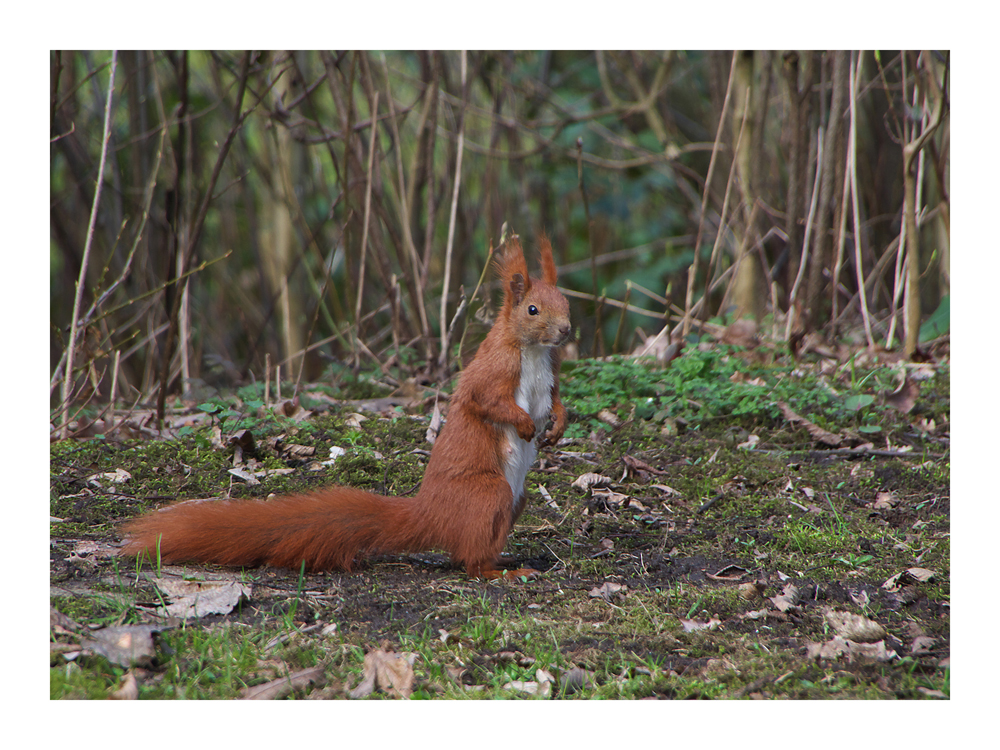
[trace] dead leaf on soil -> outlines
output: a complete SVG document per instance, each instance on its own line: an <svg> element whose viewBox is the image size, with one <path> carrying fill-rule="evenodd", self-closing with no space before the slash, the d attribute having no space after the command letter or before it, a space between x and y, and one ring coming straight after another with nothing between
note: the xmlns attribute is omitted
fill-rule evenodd
<svg viewBox="0 0 1000 750"><path fill-rule="evenodd" d="M98 559L112 558L117 557L119 553L118 549L107 544L85 540L76 543L68 556L64 559L69 562L85 565L96 565Z"/></svg>
<svg viewBox="0 0 1000 750"><path fill-rule="evenodd" d="M321 684L325 679L324 675L325 669L322 665L302 670L286 676L278 678L268 682L243 689L240 693L240 699L247 700L272 700L281 698L291 693L295 690L304 688L314 684Z"/></svg>
<svg viewBox="0 0 1000 750"><path fill-rule="evenodd" d="M321 465L330 466L334 465L337 459L347 454L347 450L345 448L338 446L331 446L329 449L330 458L326 461L320 462Z"/></svg>
<svg viewBox="0 0 1000 750"><path fill-rule="evenodd" d="M448 644L462 643L463 639L459 636L450 632L445 629L439 629L439 638L441 642L447 645Z"/></svg>
<svg viewBox="0 0 1000 750"><path fill-rule="evenodd" d="M712 618L706 621L693 619L679 618L681 624L684 632L694 632L707 629L712 630L722 625L721 621L716 618Z"/></svg>
<svg viewBox="0 0 1000 750"><path fill-rule="evenodd" d="M168 615L184 619L202 617L213 614L229 614L243 598L249 600L253 587L238 582L233 579L201 580L189 580L173 577L154 577L150 579L170 602L163 611Z"/></svg>
<svg viewBox="0 0 1000 750"><path fill-rule="evenodd" d="M623 507L642 513L646 513L651 510L639 500L633 497L628 496L624 496L624 500L622 501Z"/></svg>
<svg viewBox="0 0 1000 750"><path fill-rule="evenodd" d="M544 485L538 485L539 493L542 497L545 505L559 512L562 512L557 502L552 497Z"/></svg>
<svg viewBox="0 0 1000 750"><path fill-rule="evenodd" d="M610 603L613 599L626 597L628 589L626 585L609 582L605 582L602 586L593 588L589 593L589 598L601 598Z"/></svg>
<svg viewBox="0 0 1000 750"><path fill-rule="evenodd" d="M242 480L252 487L261 484L252 473L242 468L233 468L228 470L230 474Z"/></svg>
<svg viewBox="0 0 1000 750"><path fill-rule="evenodd" d="M888 591L893 592L918 582L929 582L934 580L936 576L936 572L926 569L917 567L913 567L897 574L889 578L882 584L882 588Z"/></svg>
<svg viewBox="0 0 1000 750"><path fill-rule="evenodd" d="M876 498L872 506L874 510L887 510L892 508L899 504L899 500L893 492L887 492L881 491L876 493Z"/></svg>
<svg viewBox="0 0 1000 750"><path fill-rule="evenodd" d="M717 336L722 343L743 347L748 349L752 349L759 345L759 340L757 336L757 325L755 321L741 318L735 321L728 326Z"/></svg>
<svg viewBox="0 0 1000 750"><path fill-rule="evenodd" d="M660 364L665 366L679 355L684 346L685 341L671 341L670 335L663 335L670 327L666 327L656 337L647 337L641 330L637 330L643 341L633 351L629 356L634 358L645 357L654 357Z"/></svg>
<svg viewBox="0 0 1000 750"><path fill-rule="evenodd" d="M824 612L824 618L837 634L847 640L862 643L871 643L882 640L886 635L886 631L881 625L862 615L829 609Z"/></svg>
<svg viewBox="0 0 1000 750"><path fill-rule="evenodd" d="M564 691L568 694L575 692L585 687L592 687L594 684L594 673L588 671L583 669L578 666L575 666L562 674L560 680L560 684Z"/></svg>
<svg viewBox="0 0 1000 750"><path fill-rule="evenodd" d="M254 452L256 448L255 440L252 432L247 429L239 429L227 438L227 443L234 448L234 464L238 465L242 463L244 454L250 454Z"/></svg>
<svg viewBox="0 0 1000 750"><path fill-rule="evenodd" d="M663 484L651 484L650 487L658 490L662 493L667 496L680 496L679 492L671 487Z"/></svg>
<svg viewBox="0 0 1000 750"><path fill-rule="evenodd" d="M844 638L838 635L826 643L811 642L806 645L807 658L814 660L818 659L834 661L844 656L849 664L855 661L864 661L887 662L896 656L895 652L886 648L884 640L873 643L858 643Z"/></svg>
<svg viewBox="0 0 1000 750"><path fill-rule="evenodd" d="M441 428L443 419L441 409L440 402L435 400L434 407L425 437L428 443L434 444Z"/></svg>
<svg viewBox="0 0 1000 750"><path fill-rule="evenodd" d="M599 543L599 547L598 551L590 555L591 559L596 559L596 558L609 555L614 549L614 541L608 538L602 538Z"/></svg>
<svg viewBox="0 0 1000 750"><path fill-rule="evenodd" d="M761 598L766 588L766 583L763 579L756 581L752 581L741 584L738 588L739 595L744 599L751 602Z"/></svg>
<svg viewBox="0 0 1000 750"><path fill-rule="evenodd" d="M213 449L221 451L225 449L225 444L222 437L222 431L220 425L212 425L210 432L210 444Z"/></svg>
<svg viewBox="0 0 1000 750"><path fill-rule="evenodd" d="M84 630L84 626L78 623L50 605L50 628L54 633L61 634L75 634Z"/></svg>
<svg viewBox="0 0 1000 750"><path fill-rule="evenodd" d="M130 669L124 677L118 688L109 695L109 698L113 700L138 700L138 684L134 672Z"/></svg>
<svg viewBox="0 0 1000 750"><path fill-rule="evenodd" d="M376 650L365 654L362 681L349 693L349 697L354 698L364 697L379 689L397 697L408 698L413 692L414 675L412 666L418 654L407 652L397 653L389 651Z"/></svg>
<svg viewBox="0 0 1000 750"><path fill-rule="evenodd" d="M349 427L356 429L360 429L363 422L368 421L369 418L357 412L351 412L345 420L345 424Z"/></svg>
<svg viewBox="0 0 1000 750"><path fill-rule="evenodd" d="M932 652L937 639L929 636L917 636L911 644L911 654L915 656L920 656L928 654Z"/></svg>
<svg viewBox="0 0 1000 750"><path fill-rule="evenodd" d="M126 483L132 479L131 474L126 470L119 468L112 472L97 473L88 477L86 482L100 489L103 489L102 482L114 485L118 485Z"/></svg>
<svg viewBox="0 0 1000 750"><path fill-rule="evenodd" d="M919 387L915 381L905 375L903 381L895 391L885 396L886 403L903 413L908 413L913 409L920 391Z"/></svg>
<svg viewBox="0 0 1000 750"><path fill-rule="evenodd" d="M89 637L81 639L81 647L103 656L112 663L126 667L150 665L155 657L155 645L152 635L163 630L162 626L150 625L131 625L127 626L111 627L90 632Z"/></svg>
<svg viewBox="0 0 1000 750"><path fill-rule="evenodd" d="M804 427L816 441L832 447L838 447L842 445L845 439L841 436L830 432L818 426L794 412L786 403L779 401L778 406L787 420L793 424Z"/></svg>
<svg viewBox="0 0 1000 750"><path fill-rule="evenodd" d="M536 672L536 681L524 681L518 680L505 683L503 688L541 697L550 697L555 678L548 671L539 668Z"/></svg>
<svg viewBox="0 0 1000 750"><path fill-rule="evenodd" d="M931 582L936 578L936 573L928 569L917 567L913 567L906 570L906 572L917 582L923 583L926 582Z"/></svg>
<svg viewBox="0 0 1000 750"><path fill-rule="evenodd" d="M706 577L712 580L731 581L737 581L748 573L747 569L737 565L728 565L712 574L706 572Z"/></svg>
<svg viewBox="0 0 1000 750"><path fill-rule="evenodd" d="M598 412L597 417L598 420L607 424L615 430L623 424L622 420L612 411L608 409L603 409Z"/></svg>
<svg viewBox="0 0 1000 750"><path fill-rule="evenodd" d="M607 507L616 508L620 506L628 506L630 503L630 497L629 495L605 488L604 489L592 488L591 491L592 497L602 499Z"/></svg>
<svg viewBox="0 0 1000 750"><path fill-rule="evenodd" d="M287 399L277 403L272 406L272 410L279 415L290 418L296 422L301 422L312 416L312 411L303 408L300 404L299 398L297 396L292 399Z"/></svg>
<svg viewBox="0 0 1000 750"><path fill-rule="evenodd" d="M609 477L592 472L588 472L579 476L572 484L573 487L586 491L591 490L596 487L606 487L611 484L613 480Z"/></svg>
<svg viewBox="0 0 1000 750"><path fill-rule="evenodd" d="M288 444L283 451L286 457L290 459L303 460L314 457L316 452L315 446L310 446L298 444Z"/></svg>
<svg viewBox="0 0 1000 750"><path fill-rule="evenodd" d="M870 602L869 594L863 589L857 591L851 590L848 592L852 601L860 607L864 608L868 606Z"/></svg>
<svg viewBox="0 0 1000 750"><path fill-rule="evenodd" d="M786 612L798 610L797 602L799 597L799 590L793 583L787 583L784 587L781 594L773 597L768 598L780 612Z"/></svg>
<svg viewBox="0 0 1000 750"><path fill-rule="evenodd" d="M656 468L641 460L629 455L625 455L622 460L625 463L628 474L644 481L648 480L648 474L662 475L667 473L665 471Z"/></svg>

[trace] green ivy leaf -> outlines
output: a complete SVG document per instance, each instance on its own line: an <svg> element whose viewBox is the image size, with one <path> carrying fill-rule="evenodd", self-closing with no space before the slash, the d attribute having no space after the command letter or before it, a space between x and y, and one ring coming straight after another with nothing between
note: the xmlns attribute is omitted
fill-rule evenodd
<svg viewBox="0 0 1000 750"><path fill-rule="evenodd" d="M852 411L858 411L872 404L875 400L873 396L866 394L860 394L848 397L845 401L845 407Z"/></svg>

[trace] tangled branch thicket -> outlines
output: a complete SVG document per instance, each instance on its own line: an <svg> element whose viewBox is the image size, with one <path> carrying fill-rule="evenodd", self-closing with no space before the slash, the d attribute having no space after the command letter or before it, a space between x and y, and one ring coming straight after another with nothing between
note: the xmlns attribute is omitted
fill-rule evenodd
<svg viewBox="0 0 1000 750"><path fill-rule="evenodd" d="M202 383L231 386L263 377L267 362L281 364L283 377L317 379L333 363L376 365L388 373L443 377L455 353L439 349L462 338L443 330L477 281L505 222L528 242L541 230L552 240L584 354L630 349L635 328L682 333L711 316L752 317L792 343L814 329L833 339L863 333L873 344L917 352L919 326L949 295L949 54L938 52L447 52L130 52L117 54L107 155L101 158L111 52L51 52L51 359L53 406L107 397L113 388L131 400L186 391ZM66 398L57 389L66 373L71 327L77 337ZM84 281L76 328L72 302L78 277ZM104 188L94 201L97 175Z"/></svg>

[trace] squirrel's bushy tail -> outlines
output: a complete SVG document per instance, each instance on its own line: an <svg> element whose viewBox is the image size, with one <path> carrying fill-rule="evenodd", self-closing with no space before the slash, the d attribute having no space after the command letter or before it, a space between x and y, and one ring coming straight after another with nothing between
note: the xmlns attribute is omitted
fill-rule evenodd
<svg viewBox="0 0 1000 750"><path fill-rule="evenodd" d="M321 492L283 497L273 500L184 502L130 521L122 528L128 540L122 554L136 556L145 553L152 559L169 563L194 561L236 566L254 566L262 564L299 570L304 560L307 570L349 570L356 557L369 553L416 551L422 545L412 522L413 499L378 495L347 487L331 487Z"/></svg>

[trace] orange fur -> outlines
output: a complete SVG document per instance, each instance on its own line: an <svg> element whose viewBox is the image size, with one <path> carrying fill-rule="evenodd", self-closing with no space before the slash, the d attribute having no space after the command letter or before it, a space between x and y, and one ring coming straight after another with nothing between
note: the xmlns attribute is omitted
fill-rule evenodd
<svg viewBox="0 0 1000 750"><path fill-rule="evenodd" d="M498 571L495 565L509 533L524 507L524 474L533 459L540 432L551 415L554 426L540 441L554 444L566 428L567 414L558 396L558 347L570 334L567 299L555 288L556 268L548 239L540 241L542 279L530 279L520 242L516 236L508 240L496 266L504 286L504 304L494 326L457 384L445 425L432 450L422 485L413 498L385 497L349 487L331 487L313 494L289 496L269 501L229 501L181 503L128 522L123 529L128 538L123 554L158 556L164 562L198 561L241 566L268 565L297 569L304 562L307 570L350 570L355 559L374 553L443 550L472 577L515 577L535 570Z"/></svg>

